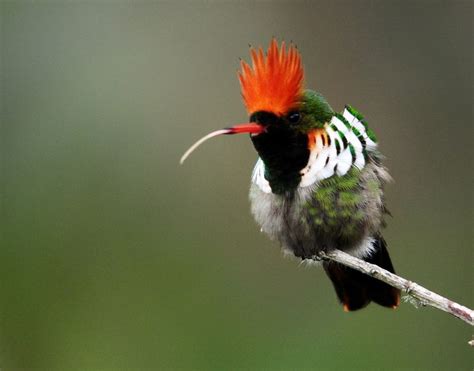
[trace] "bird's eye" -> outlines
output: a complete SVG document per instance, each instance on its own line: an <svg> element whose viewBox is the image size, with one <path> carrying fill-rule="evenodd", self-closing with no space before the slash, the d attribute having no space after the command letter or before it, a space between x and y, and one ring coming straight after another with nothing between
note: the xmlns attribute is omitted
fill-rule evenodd
<svg viewBox="0 0 474 371"><path fill-rule="evenodd" d="M299 112L291 112L288 116L288 120L289 122L294 124L299 122L301 116Z"/></svg>

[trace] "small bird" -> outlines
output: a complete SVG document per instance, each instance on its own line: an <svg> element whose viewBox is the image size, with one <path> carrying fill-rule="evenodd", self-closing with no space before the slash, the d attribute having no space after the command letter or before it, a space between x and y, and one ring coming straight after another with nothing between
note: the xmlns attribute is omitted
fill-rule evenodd
<svg viewBox="0 0 474 371"><path fill-rule="evenodd" d="M291 44L287 47L283 41L280 46L274 37L265 54L262 48L250 49L252 67L243 60L238 74L244 103L250 118L248 122L212 132L195 143L181 158L181 163L203 142L218 135L248 133L259 157L252 173L250 192L251 211L257 223L270 238L279 242L283 250L303 260L314 258L319 252L338 249L393 272L393 268L381 230L385 225L384 217L387 213L383 192L384 186L391 178L382 162L382 156L378 150L376 137L361 114L348 104L342 113L336 113L321 94L304 88L304 72L300 54L295 45ZM337 296L345 311L353 311L363 308L372 301L385 307L396 308L401 300L399 290L371 277L334 262L324 262L323 266L335 289Z"/></svg>

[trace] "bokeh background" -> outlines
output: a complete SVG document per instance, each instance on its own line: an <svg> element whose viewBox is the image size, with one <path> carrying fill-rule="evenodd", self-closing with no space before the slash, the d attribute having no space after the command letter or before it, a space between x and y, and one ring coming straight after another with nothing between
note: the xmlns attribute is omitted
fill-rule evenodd
<svg viewBox="0 0 474 371"><path fill-rule="evenodd" d="M250 173L257 156L247 136L217 138L198 150L182 167L177 164L182 153L195 139L212 130L246 120L236 76L238 57L248 57L248 44L267 45L272 36L297 42L305 63L307 86L322 92L337 111L349 102L365 115L378 136L395 182L386 189L389 207L393 215L385 234L397 272L463 304L473 306L472 265L473 220L472 1L347 1L230 3L212 2L33 2L1 1L1 161L2 208L0 262L0 367L5 370L36 367L50 370L153 369L259 369L472 370L471 328L461 321L432 309L417 309L405 303L395 312L372 305L360 312L344 314L322 269L306 268L281 256L279 248L260 233L250 214L247 197Z"/></svg>

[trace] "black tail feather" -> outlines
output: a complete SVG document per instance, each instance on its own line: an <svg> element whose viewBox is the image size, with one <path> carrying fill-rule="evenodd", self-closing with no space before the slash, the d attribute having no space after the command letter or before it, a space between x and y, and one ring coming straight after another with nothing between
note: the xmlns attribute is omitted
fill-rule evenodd
<svg viewBox="0 0 474 371"><path fill-rule="evenodd" d="M355 270L334 262L324 263L324 269L331 280L338 296L346 311L354 311L365 307L372 301L385 307L395 308L399 305L400 297L400 291L390 286L383 282ZM386 243L381 236L374 243L374 252L364 260L368 262L379 266L395 274L395 272L386 247Z"/></svg>

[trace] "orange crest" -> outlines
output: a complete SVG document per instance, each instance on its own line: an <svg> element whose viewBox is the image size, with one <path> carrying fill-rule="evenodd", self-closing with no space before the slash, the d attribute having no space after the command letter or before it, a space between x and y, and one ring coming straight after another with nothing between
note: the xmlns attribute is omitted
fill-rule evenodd
<svg viewBox="0 0 474 371"><path fill-rule="evenodd" d="M278 115L282 115L297 107L301 99L303 92L303 80L304 74L300 55L295 46L290 45L287 52L284 41L279 49L277 41L273 39L270 44L266 57L261 49L251 49L252 68L244 61L240 62L242 70L239 74L243 100L249 114L259 111L268 111Z"/></svg>

